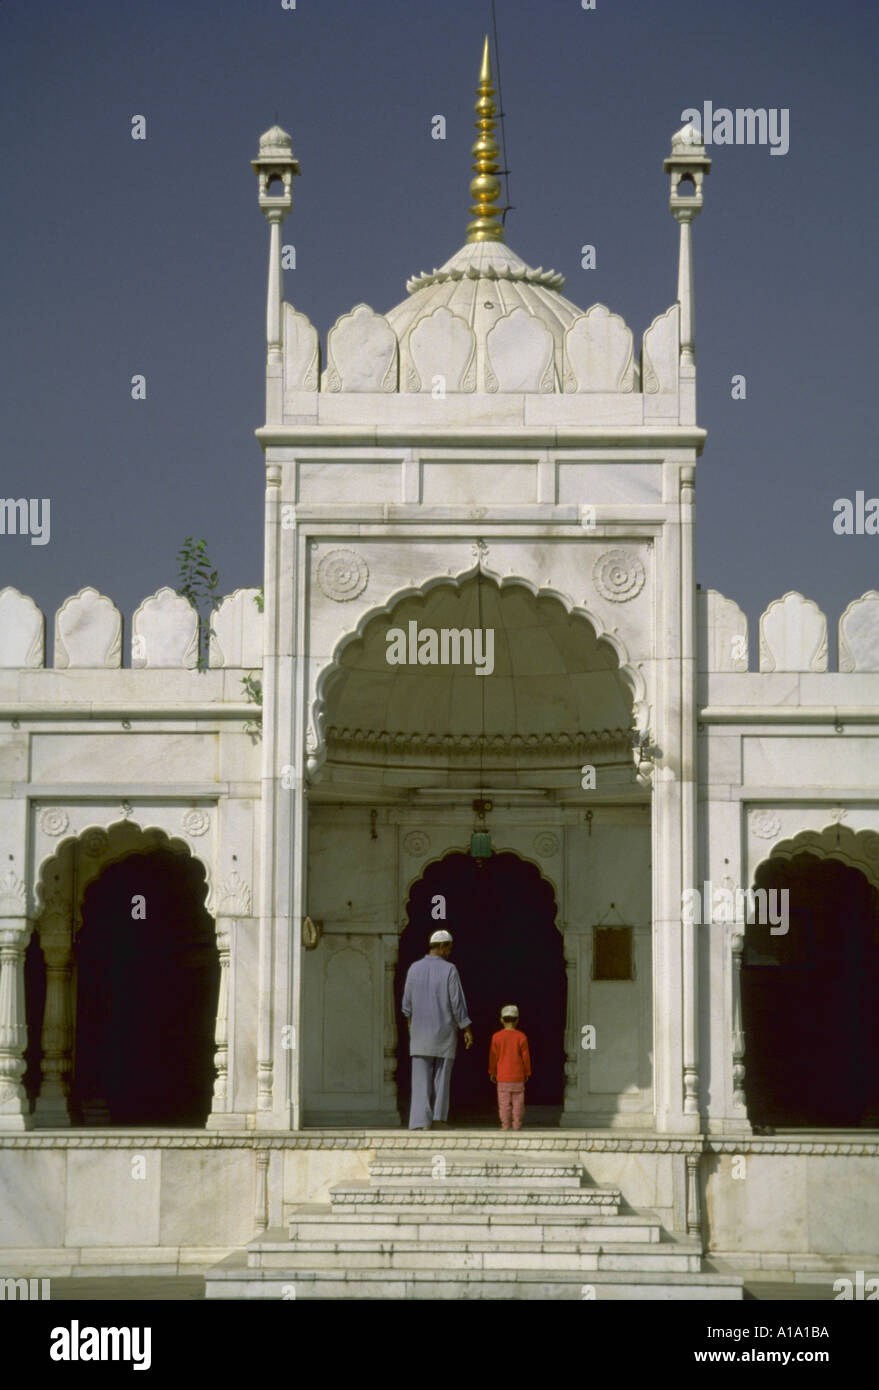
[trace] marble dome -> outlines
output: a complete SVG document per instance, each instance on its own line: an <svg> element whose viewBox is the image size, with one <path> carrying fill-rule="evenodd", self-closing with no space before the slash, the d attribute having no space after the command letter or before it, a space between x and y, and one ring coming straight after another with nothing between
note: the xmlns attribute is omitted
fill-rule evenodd
<svg viewBox="0 0 879 1390"><path fill-rule="evenodd" d="M564 334L570 326L584 311L560 294L565 278L554 270L533 269L502 241L468 242L440 268L413 276L407 283L408 298L389 311L386 316L401 345L416 326L442 308L468 323L476 338L477 389L485 389L486 338L499 319L519 310L540 321L551 333L554 345L551 389L562 390L564 374Z"/></svg>

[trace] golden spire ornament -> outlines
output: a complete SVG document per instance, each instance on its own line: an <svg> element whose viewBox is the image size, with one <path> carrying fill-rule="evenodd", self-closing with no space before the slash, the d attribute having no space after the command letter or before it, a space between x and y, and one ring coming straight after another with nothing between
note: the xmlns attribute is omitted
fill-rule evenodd
<svg viewBox="0 0 879 1390"><path fill-rule="evenodd" d="M470 211L474 219L467 227L467 242L503 241L503 227L497 202L501 192L501 184L496 175L499 168L499 148L492 134L498 122L493 119L496 112L490 60L489 39L486 35L484 45L475 110L478 118L475 124L480 134L472 148L474 177L470 184L470 192L473 202Z"/></svg>

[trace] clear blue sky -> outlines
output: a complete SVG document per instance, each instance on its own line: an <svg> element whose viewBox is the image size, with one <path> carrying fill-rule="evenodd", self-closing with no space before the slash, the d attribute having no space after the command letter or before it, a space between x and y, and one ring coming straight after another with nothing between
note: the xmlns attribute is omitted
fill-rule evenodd
<svg viewBox="0 0 879 1390"><path fill-rule="evenodd" d="M206 538L225 590L261 582L263 470L253 431L262 422L266 232L249 163L274 116L290 131L303 169L284 239L297 246L297 270L286 274L286 296L325 333L336 317L361 300L384 312L403 298L408 275L440 264L464 242L475 77L491 6L466 0L301 0L289 11L277 0L82 0L77 5L8 0L0 8L0 124L4 255L0 259L0 495L52 498L51 543L0 536L0 579L33 595L50 617L65 596L88 583L111 595L126 615L162 583L176 584L176 551L187 533ZM782 158L759 146L717 146L695 239L699 415L710 436L697 474L698 580L739 600L754 625L765 603L794 587L820 602L834 626L848 600L879 584L879 537L836 537L831 504L838 496L879 495L876 431L876 291L879 8L867 0L740 0L599 0L593 12L573 0L496 0L512 201L506 239L528 262L564 272L567 296L584 307L601 300L640 333L675 298L677 238L660 165L686 106L788 108L791 150ZM130 377L147 375L147 401L131 401ZM131 141L131 115L147 116L147 140ZM597 269L580 269L582 244L597 246ZM446 115L447 140L430 139L431 116ZM747 400L731 400L730 377L746 376Z"/></svg>

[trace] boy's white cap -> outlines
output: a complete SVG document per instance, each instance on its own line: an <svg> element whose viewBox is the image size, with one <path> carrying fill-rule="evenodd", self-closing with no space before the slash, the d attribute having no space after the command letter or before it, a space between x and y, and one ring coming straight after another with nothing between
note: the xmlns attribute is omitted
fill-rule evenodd
<svg viewBox="0 0 879 1390"><path fill-rule="evenodd" d="M519 1015L519 1011L517 1006L511 1004L503 1007L500 1014L501 1018L513 1017L518 1019Z"/></svg>
<svg viewBox="0 0 879 1390"><path fill-rule="evenodd" d="M452 935L444 929L436 930L430 937L429 942L430 945L449 943L453 941Z"/></svg>

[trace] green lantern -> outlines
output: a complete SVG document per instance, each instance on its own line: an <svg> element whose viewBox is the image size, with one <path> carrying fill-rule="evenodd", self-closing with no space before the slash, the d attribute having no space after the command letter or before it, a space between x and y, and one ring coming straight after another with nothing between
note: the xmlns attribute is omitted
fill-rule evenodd
<svg viewBox="0 0 879 1390"><path fill-rule="evenodd" d="M485 830L472 831L471 837L470 848L471 857L478 861L484 860L491 856L492 852L491 836L489 832Z"/></svg>

